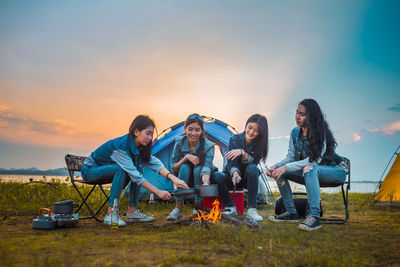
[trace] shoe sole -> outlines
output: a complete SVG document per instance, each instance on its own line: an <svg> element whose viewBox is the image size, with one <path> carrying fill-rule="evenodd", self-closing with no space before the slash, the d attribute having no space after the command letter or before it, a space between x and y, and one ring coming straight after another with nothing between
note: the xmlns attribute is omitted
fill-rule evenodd
<svg viewBox="0 0 400 267"><path fill-rule="evenodd" d="M305 225L300 224L298 228L301 230L310 232L313 231L317 230L321 228L323 227L321 225L314 227L310 228L312 227L303 226Z"/></svg>
<svg viewBox="0 0 400 267"><path fill-rule="evenodd" d="M168 218L167 216L167 220L172 221L179 219L181 216L177 217L179 218Z"/></svg>
<svg viewBox="0 0 400 267"><path fill-rule="evenodd" d="M127 222L150 222L154 221L154 218L150 220L146 219L148 220L138 219L126 219Z"/></svg>
<svg viewBox="0 0 400 267"><path fill-rule="evenodd" d="M103 224L107 226L111 226L111 222L105 222L103 219ZM118 227L122 227L126 226L126 223L122 225L118 225Z"/></svg>
<svg viewBox="0 0 400 267"><path fill-rule="evenodd" d="M292 223L296 223L300 221L299 219L287 220L282 220L271 217L268 217L269 220L273 222L283 222Z"/></svg>
<svg viewBox="0 0 400 267"><path fill-rule="evenodd" d="M263 221L263 217L262 219L255 219L250 217L246 217L246 218L250 218L250 219L255 221L258 222L262 222Z"/></svg>
<svg viewBox="0 0 400 267"><path fill-rule="evenodd" d="M127 225L125 224L123 225L118 225L118 227L124 227ZM104 224L104 225L109 226L111 226L111 224L105 223Z"/></svg>

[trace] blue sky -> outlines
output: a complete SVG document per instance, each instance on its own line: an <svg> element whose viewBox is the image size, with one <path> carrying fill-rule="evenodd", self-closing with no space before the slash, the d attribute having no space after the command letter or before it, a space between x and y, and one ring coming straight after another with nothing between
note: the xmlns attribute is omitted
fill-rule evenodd
<svg viewBox="0 0 400 267"><path fill-rule="evenodd" d="M154 118L160 131L184 119L189 113L197 112L223 120L241 131L247 118L253 113L265 114L269 121L271 141L268 164L272 164L284 157L288 143L287 135L294 126L294 113L298 102L305 98L314 98L319 102L339 144L337 151L352 160L353 178L361 180L378 180L387 162L400 142L400 51L399 18L400 2L396 1L109 1L84 2L78 1L1 1L0 7L0 168L26 168L34 166L43 169L64 167L63 155L68 152L86 155L108 139L125 134L132 119L139 114L149 114Z"/></svg>

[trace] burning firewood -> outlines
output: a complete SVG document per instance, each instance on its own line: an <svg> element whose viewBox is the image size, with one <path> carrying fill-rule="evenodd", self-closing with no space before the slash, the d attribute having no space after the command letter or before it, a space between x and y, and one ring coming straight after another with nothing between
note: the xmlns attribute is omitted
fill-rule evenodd
<svg viewBox="0 0 400 267"><path fill-rule="evenodd" d="M221 220L227 221L234 224L234 225L239 226L244 225L251 228L258 228L258 224L256 221L246 217L246 219L244 220L240 220L229 215L228 215L221 213ZM197 206L195 207L198 211L199 210L210 212L211 210L211 209L201 206Z"/></svg>
<svg viewBox="0 0 400 267"><path fill-rule="evenodd" d="M214 223L212 224L218 223L222 220L227 221L237 226L244 225L251 228L258 228L258 223L254 220L250 218L246 218L245 220L240 220L229 215L221 213L218 200L214 200L213 207L212 209L201 206L197 206L195 207L198 213L197 215L186 216L180 219L176 220L172 222L167 222L160 226L154 224L150 224L151 227L157 228L162 226L166 226L175 224L179 224L189 226L200 226L208 228L208 223Z"/></svg>

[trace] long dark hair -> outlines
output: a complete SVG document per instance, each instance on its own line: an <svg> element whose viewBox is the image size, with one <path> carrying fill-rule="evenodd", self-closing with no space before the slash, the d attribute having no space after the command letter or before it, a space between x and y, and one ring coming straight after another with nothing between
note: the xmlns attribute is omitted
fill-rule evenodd
<svg viewBox="0 0 400 267"><path fill-rule="evenodd" d="M260 154L261 154L261 160L264 161L266 160L268 152L268 123L266 117L262 115L258 114L253 114L255 115L250 116L247 121L245 127L246 128L248 124L252 122L257 123L258 127L259 127L259 131L258 135L254 141L254 146L255 144L256 149L258 149Z"/></svg>
<svg viewBox="0 0 400 267"><path fill-rule="evenodd" d="M298 104L304 106L306 110L306 119L305 123L308 128L307 138L308 140L308 151L309 157L311 162L317 160L321 155L324 143L326 139L326 155L332 155L337 145L336 141L330 129L328 124L325 119L325 116L322 112L317 102L313 99L304 99Z"/></svg>
<svg viewBox="0 0 400 267"><path fill-rule="evenodd" d="M200 165L202 165L204 161L205 158L204 147L205 140L204 135L204 128L203 117L196 113L193 113L187 117L184 124L184 126L185 130L187 126L193 123L195 123L199 124L200 128L201 128L202 132L200 136L199 141L200 143L199 148L196 154L196 156L198 156L200 160ZM185 134L185 138L187 138L186 136Z"/></svg>
<svg viewBox="0 0 400 267"><path fill-rule="evenodd" d="M148 116L146 115L138 115L133 121L130 126L129 131L129 136L130 134L134 140L136 138L135 134L135 130L141 131L150 126L151 126L156 129L154 121ZM139 147L139 152L141 157L144 162L149 162L151 157L152 146L152 142L151 141L148 145Z"/></svg>

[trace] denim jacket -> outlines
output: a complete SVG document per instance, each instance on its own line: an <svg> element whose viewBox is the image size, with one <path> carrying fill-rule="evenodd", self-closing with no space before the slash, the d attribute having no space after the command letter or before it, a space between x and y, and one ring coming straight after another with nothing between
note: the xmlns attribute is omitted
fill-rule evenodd
<svg viewBox="0 0 400 267"><path fill-rule="evenodd" d="M193 152L190 151L189 144L187 139L185 135L176 138L175 143L172 154L170 165L172 171L176 163L180 161L182 158L188 154L196 154L196 153L200 147L200 141L196 146ZM204 146L204 150L205 156L201 171L200 172L200 176L207 174L211 176L211 171L213 167L212 163L214 156L214 145L212 142L205 138Z"/></svg>
<svg viewBox="0 0 400 267"><path fill-rule="evenodd" d="M229 140L228 151L235 149L243 149L248 155L248 160L244 161L242 157L237 157L233 160L229 160L226 167L226 172L231 176L236 170L240 174L244 169L247 165L251 163L258 164L261 158L260 151L256 148L254 144L247 145L245 139L245 133L241 133L231 137Z"/></svg>
<svg viewBox="0 0 400 267"><path fill-rule="evenodd" d="M159 173L162 168L165 168L161 161L152 155L149 162L144 162L140 156L139 151L135 144L134 139L128 134L114 139L113 139L105 143L98 148L88 156L83 164L89 167L100 166L115 163L119 165L125 172L127 172L132 181L139 185L144 182L142 165L147 167L156 172Z"/></svg>
<svg viewBox="0 0 400 267"><path fill-rule="evenodd" d="M339 165L343 170L347 172L346 168L342 163L344 158L334 153L334 155L329 156L325 154L326 150L326 139L324 142L320 157L314 162L310 162L309 157L301 159L301 152L303 148L306 154L308 154L308 149L306 143L303 142L302 138L302 134L301 127L296 127L291 131L288 152L287 156L281 161L275 164L278 168L286 164L287 172L292 172L300 170L303 170L304 167L308 165L323 165L334 166Z"/></svg>

